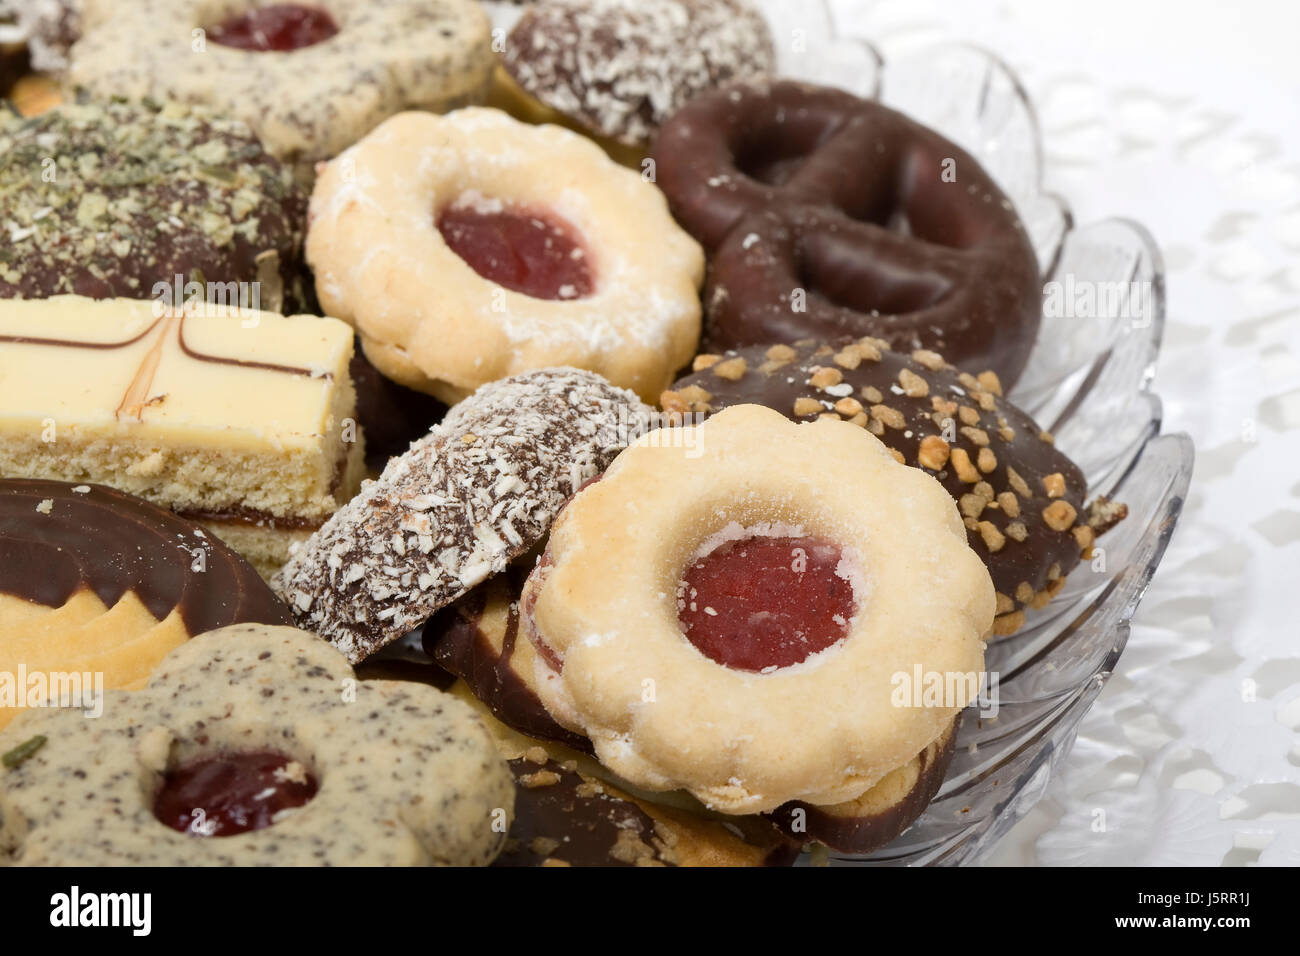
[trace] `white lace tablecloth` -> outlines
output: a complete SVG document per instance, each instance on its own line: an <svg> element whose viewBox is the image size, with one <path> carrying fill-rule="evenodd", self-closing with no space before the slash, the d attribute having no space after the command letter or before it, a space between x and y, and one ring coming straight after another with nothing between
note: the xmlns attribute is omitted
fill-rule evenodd
<svg viewBox="0 0 1300 956"><path fill-rule="evenodd" d="M840 32L870 39L888 59L936 42L960 39L986 46L1017 71L1038 111L1044 142L1047 188L1064 196L1081 224L1112 215L1130 216L1150 228L1163 250L1167 270L1168 320L1155 388L1165 404L1164 430L1190 432L1198 452L1192 490L1177 533L1134 621L1132 636L1116 672L1081 727L1075 747L1039 805L998 846L992 864L1300 865L1300 523L1300 53L1300 5L1292 2L1182 0L1176 4L1094 0L1084 5L1034 0L831 0Z"/></svg>

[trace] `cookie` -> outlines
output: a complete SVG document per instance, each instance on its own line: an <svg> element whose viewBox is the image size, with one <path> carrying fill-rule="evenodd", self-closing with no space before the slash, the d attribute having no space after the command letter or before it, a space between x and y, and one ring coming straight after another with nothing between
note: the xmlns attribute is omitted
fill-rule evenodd
<svg viewBox="0 0 1300 956"><path fill-rule="evenodd" d="M664 120L693 97L733 81L752 79L772 73L776 67L773 39L762 15L747 0L552 0L527 9L506 37L502 61L513 85L523 94L588 133L628 147L645 149Z"/></svg>
<svg viewBox="0 0 1300 956"><path fill-rule="evenodd" d="M1042 285L1035 251L1010 200L973 157L939 134L886 107L835 89L784 80L736 85L692 100L665 124L655 144L656 175L677 219L710 251L705 348L710 351L815 338L827 342L873 335L899 350L931 349L968 371L994 370L1008 389L1016 382L1034 345L1042 313Z"/></svg>
<svg viewBox="0 0 1300 956"><path fill-rule="evenodd" d="M423 624L431 616L538 544L564 501L587 480L600 472L632 437L647 430L652 412L633 395L588 372L562 368L535 371L484 386L401 456L392 460L378 480L369 484L293 554L272 584L293 610L298 623L330 641L355 663Z"/></svg>
<svg viewBox="0 0 1300 956"><path fill-rule="evenodd" d="M37 300L0 299L0 366L6 370L0 395L0 475L105 483L131 492L203 524L269 575L286 557L291 543L303 540L360 488L365 446L355 420L355 395L348 375L353 333L343 322L311 316L285 316L192 300L178 308L158 301L60 296Z"/></svg>
<svg viewBox="0 0 1300 956"><path fill-rule="evenodd" d="M672 221L660 192L638 175L617 165L581 136L559 128L527 126L496 110L469 108L443 116L407 112L388 121L322 171L312 197L306 253L325 310L356 325L367 358L388 378L453 404L484 383L535 368L563 365L589 369L651 401L691 357L698 342L703 258L698 246Z"/></svg>
<svg viewBox="0 0 1300 956"><path fill-rule="evenodd" d="M38 681L36 698L59 697L54 674L79 684L81 703L92 708L91 692L141 686L162 657L193 635L236 623L289 624L292 616L245 560L203 529L141 499L104 486L29 479L0 479L0 675L0 729L30 702L29 685L16 675L24 673Z"/></svg>
<svg viewBox="0 0 1300 956"><path fill-rule="evenodd" d="M307 197L288 169L268 154L245 124L181 105L107 103L65 104L28 120L0 113L0 220L7 224L7 241L0 249L0 297L40 298L73 293L97 298L180 299L186 282L207 283L229 301L276 312L304 305L302 246Z"/></svg>
<svg viewBox="0 0 1300 956"><path fill-rule="evenodd" d="M484 98L494 62L488 17L472 0L318 0L312 5L217 5L201 0L84 0L82 37L68 57L67 84L107 96L202 104L248 125L276 157L302 167L335 156L387 117L406 109L444 111Z"/></svg>
<svg viewBox="0 0 1300 956"><path fill-rule="evenodd" d="M525 585L521 607L525 629L537 652L537 693L556 722L589 738L601 763L622 778L651 791L684 789L713 810L736 815L768 811L792 800L825 806L857 798L940 736L976 692L983 668L983 638L993 624L994 592L986 569L967 543L958 511L937 480L899 463L870 432L841 420L795 424L769 408L739 404L700 424L650 432L622 453L600 478L575 496L553 525L545 554ZM920 672L962 676L943 701L911 707L894 706L895 675L909 675Z"/></svg>
<svg viewBox="0 0 1300 956"><path fill-rule="evenodd" d="M847 420L873 433L903 461L933 475L959 505L971 549L985 561L997 591L998 615L994 631L1004 637L1023 625L1026 610L1044 606L1064 585L1066 576L1090 550L1097 536L1124 516L1125 510L1100 498L1095 509L1085 506L1086 482L1078 468L1027 415L1004 398L997 375L961 373L936 353L921 350L909 355L890 351L882 340L867 338L837 348L810 341L767 347L757 346L695 359L697 371L680 379L661 399L667 411L707 415L733 405L755 403L770 407L799 422L826 417Z"/></svg>
<svg viewBox="0 0 1300 956"><path fill-rule="evenodd" d="M72 710L31 710L0 733L0 751L19 754L0 775L0 861L29 866L70 865L486 865L501 849L513 807L513 781L482 724L464 704L428 687L407 682L357 681L343 657L313 636L287 627L235 625L197 637L168 656L142 691L109 693L102 717L89 722Z"/></svg>

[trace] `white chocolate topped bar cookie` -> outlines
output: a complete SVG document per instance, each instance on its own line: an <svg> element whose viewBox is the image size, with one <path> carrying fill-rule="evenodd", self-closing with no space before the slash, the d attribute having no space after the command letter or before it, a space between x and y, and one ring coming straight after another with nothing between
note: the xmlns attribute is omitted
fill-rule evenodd
<svg viewBox="0 0 1300 956"><path fill-rule="evenodd" d="M207 525L264 571L283 560L290 533L302 538L358 490L364 450L354 423L355 399L347 368L352 354L352 331L337 320L275 314L193 302L178 310L155 301L58 296L48 300L0 300L0 476L101 482L133 493Z"/></svg>

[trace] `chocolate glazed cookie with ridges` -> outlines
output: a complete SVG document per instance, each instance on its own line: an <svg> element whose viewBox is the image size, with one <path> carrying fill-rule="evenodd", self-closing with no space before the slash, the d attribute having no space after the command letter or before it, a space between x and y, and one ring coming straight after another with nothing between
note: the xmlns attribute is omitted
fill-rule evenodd
<svg viewBox="0 0 1300 956"><path fill-rule="evenodd" d="M1041 314L1041 282L1035 252L1009 199L968 153L929 129L888 108L838 90L784 81L737 85L695 99L662 126L654 150L657 180L678 220L711 252L705 295L707 350L816 338L826 342L872 335L901 350L934 349L964 369L996 371L1008 388L1017 380L1033 347Z"/></svg>
<svg viewBox="0 0 1300 956"><path fill-rule="evenodd" d="M14 674L23 666L28 673L69 672L101 673L107 688L139 687L165 655L189 637L233 623L289 624L292 616L245 560L198 526L134 496L102 486L45 480L1 479L0 484L0 672ZM16 715L16 709L0 705L0 728Z"/></svg>
<svg viewBox="0 0 1300 956"><path fill-rule="evenodd" d="M829 417L846 420L874 433L901 462L919 467L937 478L958 504L972 549L986 562L998 596L994 634L1006 637L1024 624L1026 609L1043 607L1064 586L1066 575L1090 552L1096 537L1124 517L1127 508L1100 497L1085 508L1086 482L1078 468L1026 414L1004 399L998 377L989 371L976 376L957 370L936 353L922 350L908 355L890 351L883 340L866 338L837 348L809 341L697 356L694 370L661 396L665 411L711 414L733 405L755 403L774 408L797 422Z"/></svg>

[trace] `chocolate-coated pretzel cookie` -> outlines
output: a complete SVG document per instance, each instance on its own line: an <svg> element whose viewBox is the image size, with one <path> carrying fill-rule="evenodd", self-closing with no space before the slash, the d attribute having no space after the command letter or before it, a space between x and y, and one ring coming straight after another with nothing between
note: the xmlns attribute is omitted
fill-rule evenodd
<svg viewBox="0 0 1300 956"><path fill-rule="evenodd" d="M714 350L814 336L824 340L872 334L898 349L938 349L960 367L995 370L1008 387L1017 379L1032 349L1041 314L1041 285L1035 252L1009 199L969 154L933 131L888 108L838 90L784 81L737 85L695 99L664 124L655 145L656 176L678 220L711 252L709 287L706 291L706 348Z"/></svg>
<svg viewBox="0 0 1300 956"><path fill-rule="evenodd" d="M906 464L918 466L934 475L959 504L971 546L985 562L997 592L996 635L1008 635L1023 625L1026 607L1043 607L1063 585L1067 574L1091 548L1096 536L1124 516L1124 508L1099 499L1085 509L1086 480L1077 467L1026 414L1002 398L997 375L961 373L934 352L918 351L910 355L889 351L882 340L865 339L837 349L810 341L766 347L758 346L696 358L696 371L678 381L660 400L667 411L713 413L733 405L751 403L769 406L800 422L828 416L846 419L870 430Z"/></svg>

